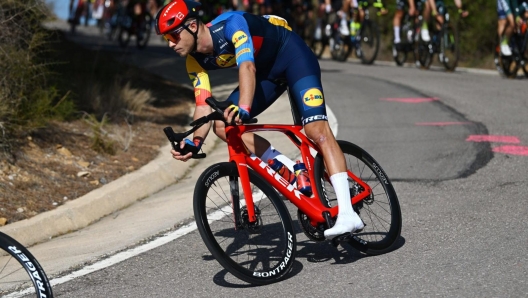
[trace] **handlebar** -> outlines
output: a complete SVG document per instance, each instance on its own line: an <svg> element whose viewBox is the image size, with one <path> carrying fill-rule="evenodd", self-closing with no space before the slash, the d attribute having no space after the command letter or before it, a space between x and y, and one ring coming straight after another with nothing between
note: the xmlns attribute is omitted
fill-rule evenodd
<svg viewBox="0 0 528 298"><path fill-rule="evenodd" d="M224 110L234 103L231 101L224 101L222 102L218 101L212 97L210 97L205 100L207 104L213 108L214 112L208 115L195 120L190 123L191 129L185 132L179 133L175 133L170 126L164 128L163 130L169 141L173 149L183 155L187 155L190 151L192 154L191 158L196 159L205 158L207 154L203 153L199 153L197 148L188 144L185 144L184 148L180 148L180 142L184 141L186 137L194 132L203 125L213 120L218 120L222 121L228 125L233 125L227 123L224 117ZM257 118L253 118L243 122L245 123L257 123Z"/></svg>

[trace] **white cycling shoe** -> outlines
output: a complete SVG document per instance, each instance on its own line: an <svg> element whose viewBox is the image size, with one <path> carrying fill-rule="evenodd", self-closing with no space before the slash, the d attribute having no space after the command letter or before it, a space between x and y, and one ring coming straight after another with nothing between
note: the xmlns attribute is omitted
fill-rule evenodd
<svg viewBox="0 0 528 298"><path fill-rule="evenodd" d="M501 44L500 46L501 54L504 56L511 56L512 54L511 50L509 46L510 45L505 44Z"/></svg>
<svg viewBox="0 0 528 298"><path fill-rule="evenodd" d="M424 42L428 42L432 39L430 39L430 35L428 29L421 29L420 33L421 37L421 38Z"/></svg>
<svg viewBox="0 0 528 298"><path fill-rule="evenodd" d="M348 216L344 217L338 217L335 225L331 228L324 231L324 236L328 239L332 239L337 236L347 233L353 233L364 228L364 224L360 217L354 212L353 215Z"/></svg>

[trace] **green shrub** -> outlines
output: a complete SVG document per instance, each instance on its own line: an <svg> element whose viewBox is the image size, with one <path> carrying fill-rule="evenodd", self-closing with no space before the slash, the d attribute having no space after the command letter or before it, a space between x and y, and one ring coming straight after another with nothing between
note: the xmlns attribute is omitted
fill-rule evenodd
<svg viewBox="0 0 528 298"><path fill-rule="evenodd" d="M29 133L34 129L45 126L52 119L65 119L73 113L74 107L67 95L63 95L49 83L50 73L48 66L51 62L44 59L50 37L47 32L41 26L41 22L50 15L42 0L0 0L0 57L0 150L9 155L13 147L15 139L21 135Z"/></svg>

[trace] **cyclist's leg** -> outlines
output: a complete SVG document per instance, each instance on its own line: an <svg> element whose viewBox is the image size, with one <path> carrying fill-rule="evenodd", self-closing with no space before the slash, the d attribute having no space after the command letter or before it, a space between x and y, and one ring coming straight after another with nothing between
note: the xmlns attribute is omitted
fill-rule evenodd
<svg viewBox="0 0 528 298"><path fill-rule="evenodd" d="M509 40L513 32L514 22L513 15L508 4L506 0L498 0L497 4L497 8L499 21L498 25L501 53L502 55L507 56L511 56L511 50L509 47Z"/></svg>
<svg viewBox="0 0 528 298"><path fill-rule="evenodd" d="M396 10L393 19L394 40L394 44L398 44L401 42L400 31L401 22L404 14L405 4L405 0L397 0Z"/></svg>
<svg viewBox="0 0 528 298"><path fill-rule="evenodd" d="M269 80L267 74L258 74L254 100L251 108L250 115L251 118L256 117L274 103L279 96L285 91L285 87L281 87ZM277 150L265 139L254 133L246 133L242 135L242 139L249 150L266 162L270 159L277 158L292 171L294 163L293 161L281 154L281 152ZM215 121L215 125L213 127L215 134L225 141L226 140L224 123L221 121ZM239 101L239 88L237 87L231 94L228 99L237 105Z"/></svg>
<svg viewBox="0 0 528 298"><path fill-rule="evenodd" d="M444 2L442 1L433 1L433 3L435 3L437 13L436 16L436 30L440 30L444 22L444 16L446 12L446 8Z"/></svg>
<svg viewBox="0 0 528 298"><path fill-rule="evenodd" d="M430 20L431 11L436 11L436 9L435 0L426 0L424 4L425 4L423 11L423 18L422 27L420 31L420 33L422 40L426 42L430 41L430 37L428 28L428 24Z"/></svg>
<svg viewBox="0 0 528 298"><path fill-rule="evenodd" d="M291 93L294 98L307 136L319 146L329 173L331 182L335 189L339 207L338 219L334 227L324 232L325 236L329 238L363 228L363 223L359 217L352 208L348 183L348 178L344 156L328 124L321 80L321 71L316 57L301 39L293 34L288 42L288 51L283 52L276 63L285 67L282 72L286 77Z"/></svg>

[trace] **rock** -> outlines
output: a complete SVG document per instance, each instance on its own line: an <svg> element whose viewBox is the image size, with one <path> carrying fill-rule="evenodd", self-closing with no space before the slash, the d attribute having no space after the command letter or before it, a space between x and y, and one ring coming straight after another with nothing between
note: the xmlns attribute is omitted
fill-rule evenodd
<svg viewBox="0 0 528 298"><path fill-rule="evenodd" d="M90 172L84 171L79 172L77 173L77 177L86 177L90 176Z"/></svg>
<svg viewBox="0 0 528 298"><path fill-rule="evenodd" d="M5 218L1 217L0 220L0 226L5 226L3 225L7 224L7 218Z"/></svg>
<svg viewBox="0 0 528 298"><path fill-rule="evenodd" d="M88 168L90 164L91 163L81 160L76 162L78 163L77 164L80 166L84 168Z"/></svg>
<svg viewBox="0 0 528 298"><path fill-rule="evenodd" d="M102 184L107 184L108 183L106 179L107 178L101 177L103 178L100 178L99 182Z"/></svg>
<svg viewBox="0 0 528 298"><path fill-rule="evenodd" d="M132 161L137 162L140 160L135 157L132 157Z"/></svg>
<svg viewBox="0 0 528 298"><path fill-rule="evenodd" d="M72 155L72 154L68 149L64 147L61 147L56 150L62 155L67 157L71 157Z"/></svg>
<svg viewBox="0 0 528 298"><path fill-rule="evenodd" d="M99 185L99 181L98 180L95 180L88 182L93 185L98 186Z"/></svg>
<svg viewBox="0 0 528 298"><path fill-rule="evenodd" d="M135 169L134 166L131 166L127 167L127 170L132 171Z"/></svg>
<svg viewBox="0 0 528 298"><path fill-rule="evenodd" d="M17 212L20 213L24 212L25 211L24 208L20 208L22 207L18 208L17 207Z"/></svg>

